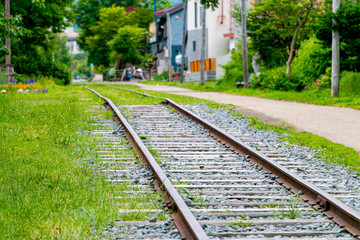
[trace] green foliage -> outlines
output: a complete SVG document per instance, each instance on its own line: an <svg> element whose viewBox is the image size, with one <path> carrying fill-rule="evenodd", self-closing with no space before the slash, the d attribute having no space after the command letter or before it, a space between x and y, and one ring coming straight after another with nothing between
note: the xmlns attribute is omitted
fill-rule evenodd
<svg viewBox="0 0 360 240"><path fill-rule="evenodd" d="M308 0L298 1L296 0L265 0L255 4L254 8L251 9L247 17L248 35L252 40L254 50L259 52L266 67L271 68L285 64L289 55L289 50L295 31L299 24L298 20L299 18L305 21L304 16L314 10L314 0ZM302 40L308 38L309 33L309 29L306 25L301 28L295 44L295 49L298 49ZM241 10L238 6L234 12L234 16L237 22L241 23Z"/></svg>
<svg viewBox="0 0 360 240"><path fill-rule="evenodd" d="M142 54L145 50L147 33L146 29L142 28L134 27L130 26L126 26L119 29L116 35L108 44L111 50L113 50L115 58L115 62L120 54L123 60L134 65L140 64L143 61Z"/></svg>
<svg viewBox="0 0 360 240"><path fill-rule="evenodd" d="M22 19L21 15L16 15L9 18L6 18L5 12L4 5L0 4L0 39L1 44L0 47L0 54L9 54L12 52L4 45L3 45L5 42L5 38L9 37L10 38L15 41L20 41L22 36L28 35L32 32L28 30L23 27L22 26Z"/></svg>
<svg viewBox="0 0 360 240"><path fill-rule="evenodd" d="M141 54L145 51L146 35L146 29L137 26L146 26L153 17L150 10L146 9L137 9L129 14L126 14L125 8L114 5L108 8L102 8L100 11L100 18L96 25L89 27L92 35L87 38L86 43L86 47L89 52L90 60L97 66L104 65L102 66L107 67L118 60L120 53L123 59L133 64L137 64L141 62Z"/></svg>
<svg viewBox="0 0 360 240"><path fill-rule="evenodd" d="M301 80L304 86L309 85L314 83L316 78L325 73L327 68L331 66L331 53L323 49L319 41L314 37L309 39L302 42L300 48L298 52L298 57L295 58L292 65L292 76L295 76Z"/></svg>
<svg viewBox="0 0 360 240"><path fill-rule="evenodd" d="M286 66L282 66L284 67L273 68L275 69L266 70L262 71L260 75L258 76L253 76L252 81L250 84L250 88L255 88L266 89L286 91L293 90L299 90L303 88L303 84L299 78L293 75L290 79L286 74Z"/></svg>
<svg viewBox="0 0 360 240"><path fill-rule="evenodd" d="M156 3L157 10L158 9L162 9L172 6L170 0L157 0ZM144 7L150 9L154 9L154 0L145 0L144 3Z"/></svg>
<svg viewBox="0 0 360 240"><path fill-rule="evenodd" d="M84 54L77 54L79 55L75 55L75 57L78 56L82 56L82 58L74 58L72 64L72 76L77 77L83 77L88 76L89 71L88 73L87 56Z"/></svg>
<svg viewBox="0 0 360 240"><path fill-rule="evenodd" d="M200 0L201 4L205 6L206 8L210 8L210 6L213 10L214 9L218 6L219 2L219 0Z"/></svg>
<svg viewBox="0 0 360 240"><path fill-rule="evenodd" d="M234 50L232 50L231 55L231 61L230 61L223 66L221 67L224 69L225 73L223 77L218 83L220 85L230 85L235 86L236 82L242 81L243 77L243 65L242 48L240 40L239 42ZM248 68L251 69L251 67Z"/></svg>
<svg viewBox="0 0 360 240"><path fill-rule="evenodd" d="M72 12L68 9L72 4L72 0L57 1L59 0L36 1L42 4L34 4L33 1L23 0L18 1L11 1L11 13L15 16L22 16L22 27L32 32L30 33L32 34L22 35L22 42L12 41L12 62L15 67L15 72L27 75L39 75L52 76L53 73L49 70L53 68L55 63L64 61L65 64L69 64L70 59L66 52L64 40L55 36L59 33L68 25L67 21L73 19Z"/></svg>
<svg viewBox="0 0 360 240"><path fill-rule="evenodd" d="M52 69L49 69L49 72L51 72L53 77L54 77L56 83L60 85L68 85L71 81L71 72L69 68L69 67L62 63L58 62L53 65L52 64Z"/></svg>
<svg viewBox="0 0 360 240"><path fill-rule="evenodd" d="M346 71L341 73L340 85L340 89L345 92L356 94L359 94L360 92L360 73Z"/></svg>
<svg viewBox="0 0 360 240"><path fill-rule="evenodd" d="M80 0L76 3L74 12L77 14L76 21L77 24L80 28L78 42L81 48L85 50L88 54L88 62L98 66L103 65L105 68L111 66L110 57L111 51L108 46L107 43L113 39L119 29L127 25L143 28L147 28L149 23L153 18L153 10L141 7L138 1L132 0L134 1L98 0ZM135 4L135 10L127 14L124 8Z"/></svg>
<svg viewBox="0 0 360 240"><path fill-rule="evenodd" d="M360 18L360 6L358 2L350 1L346 1L341 4L339 9L336 14L332 13L330 9L321 13L318 17L319 19L316 23L312 25L317 38L321 40L324 50L328 51L329 56L331 53L332 29L337 28L340 33L340 64L341 70L360 71L360 58L359 54L360 50L360 30L359 26ZM333 25L333 17L337 21L337 25Z"/></svg>

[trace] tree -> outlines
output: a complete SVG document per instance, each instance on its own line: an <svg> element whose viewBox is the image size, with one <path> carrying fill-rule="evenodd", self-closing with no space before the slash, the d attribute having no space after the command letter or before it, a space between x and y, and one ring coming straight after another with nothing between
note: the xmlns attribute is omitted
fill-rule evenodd
<svg viewBox="0 0 360 240"><path fill-rule="evenodd" d="M97 66L103 65L107 68L110 64L110 53L111 51L108 46L107 43L112 40L117 33L118 29L123 27L127 25L128 21L126 14L125 8L122 7L113 6L109 8L102 8L100 11L100 18L98 22L93 26L89 28L91 35L92 36L88 36L85 43L86 45L85 49L87 49L89 53L89 58L90 62Z"/></svg>
<svg viewBox="0 0 360 240"><path fill-rule="evenodd" d="M330 53L331 52L332 38L332 29L339 29L340 39L340 71L349 71L360 72L360 30L359 26L360 18L360 5L351 1L346 1L340 5L340 9L335 13L332 13L330 6L327 10L318 15L318 21L314 24L312 26L316 36L320 41L322 47ZM337 22L336 26L333 22L333 18Z"/></svg>
<svg viewBox="0 0 360 240"><path fill-rule="evenodd" d="M120 55L125 62L130 63L134 65L140 64L143 59L142 55L144 54L144 50L146 46L146 38L148 34L146 30L147 29L130 26L127 26L120 28L115 36L112 40L108 42L108 44L113 52L112 54L113 58L117 59Z"/></svg>
<svg viewBox="0 0 360 240"><path fill-rule="evenodd" d="M261 54L262 59L267 67L273 67L286 64L287 68L286 72L289 77L291 76L291 64L294 58L294 53L299 47L301 40L308 38L310 31L306 24L309 20L311 14L315 9L315 0L304 0L300 1L294 0L266 0L255 4L254 9L253 7L248 15L248 34L252 41L252 47ZM241 18L240 9L236 9L234 15L237 21L241 23Z"/></svg>
<svg viewBox="0 0 360 240"><path fill-rule="evenodd" d="M89 60L96 66L102 66L109 67L114 60L119 57L114 56L114 53L123 51L118 47L125 42L121 37L129 33L126 31L130 28L123 28L126 26L131 26L137 35L140 28L145 33L149 22L154 18L150 9L135 9L132 13L127 14L124 7L120 7L114 5L108 8L102 8L100 11L99 21L89 29L91 36L88 36L85 43L85 49L87 49L89 53ZM135 46L139 47L139 42L135 42L133 46L130 41L125 41L129 44L129 48ZM116 45L115 39L120 41L119 45ZM109 43L111 42L113 49L109 49ZM142 46L143 52L144 52L146 46ZM131 61L137 58L135 55ZM135 38L137 36L133 35L131 36Z"/></svg>
<svg viewBox="0 0 360 240"><path fill-rule="evenodd" d="M23 0L18 0L16 1L11 1L11 12L13 16L22 16L22 24L20 26L32 33L31 34L23 35L21 43L17 41L12 41L12 61L15 67L15 72L30 75L41 75L39 74L50 76L55 62L43 55L49 48L48 36L54 33L61 33L68 24L66 19L72 19L72 12L68 9L72 4L72 0L65 0L61 1L57 0L48 0L40 4L34 4L33 1Z"/></svg>

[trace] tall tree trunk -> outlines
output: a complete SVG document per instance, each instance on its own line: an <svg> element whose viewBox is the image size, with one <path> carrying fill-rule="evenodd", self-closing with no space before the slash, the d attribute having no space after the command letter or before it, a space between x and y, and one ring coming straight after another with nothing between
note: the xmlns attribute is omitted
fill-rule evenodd
<svg viewBox="0 0 360 240"><path fill-rule="evenodd" d="M10 54L5 56L6 60L6 72L8 75L8 79L9 81L12 77L12 70L13 72L11 65L10 67L11 61L11 56ZM5 12L6 18L10 18L10 0L5 0ZM10 37L6 37L5 42L5 44L9 51L11 51L11 41Z"/></svg>
<svg viewBox="0 0 360 240"><path fill-rule="evenodd" d="M241 26L242 44L243 64L243 76L244 88L248 88L249 87L248 72L248 63L247 44L247 39L246 20L246 1L244 0L242 0L241 5Z"/></svg>
<svg viewBox="0 0 360 240"><path fill-rule="evenodd" d="M297 37L300 30L303 27L307 20L309 13L309 11L304 10L306 11L304 20L302 20L300 16L298 19L299 24L298 27L296 29L291 43L289 57L286 63L287 69L286 68L286 73L289 77L290 79L291 75L291 64L294 58L295 46Z"/></svg>
<svg viewBox="0 0 360 240"><path fill-rule="evenodd" d="M202 28L202 33L201 58L201 69L200 84L203 85L205 81L205 59L206 41L205 43L206 35L206 10L205 5L203 5L203 9L202 22L203 23Z"/></svg>
<svg viewBox="0 0 360 240"><path fill-rule="evenodd" d="M339 30L340 29L336 28L332 31L332 60L331 81L331 96L334 97L338 97L339 95L339 85L340 65L340 39ZM332 9L334 13L336 13L340 6L340 0L333 0L333 2ZM337 24L334 18L333 22L335 26Z"/></svg>
<svg viewBox="0 0 360 240"><path fill-rule="evenodd" d="M184 0L184 8L183 12L184 16L183 23L183 31L182 48L182 55L181 64L180 77L180 81L181 83L184 82L184 75L185 57L185 50L186 44L185 46L186 38L186 32L187 14L187 0Z"/></svg>

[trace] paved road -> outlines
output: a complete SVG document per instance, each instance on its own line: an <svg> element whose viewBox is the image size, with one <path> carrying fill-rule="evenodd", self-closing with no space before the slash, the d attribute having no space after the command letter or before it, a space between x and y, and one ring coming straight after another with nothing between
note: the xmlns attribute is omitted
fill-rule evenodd
<svg viewBox="0 0 360 240"><path fill-rule="evenodd" d="M326 138L334 142L339 143L352 148L360 152L360 111L348 108L323 106L300 103L274 100L255 97L251 97L213 92L209 92L195 91L176 87L149 85L138 83L129 83L137 85L146 90L151 90L170 93L173 94L189 96L214 101L220 103L237 105L246 112L248 112L252 115L258 116L261 120L266 118L275 120L280 123L284 122L295 127L300 130L306 131Z"/></svg>

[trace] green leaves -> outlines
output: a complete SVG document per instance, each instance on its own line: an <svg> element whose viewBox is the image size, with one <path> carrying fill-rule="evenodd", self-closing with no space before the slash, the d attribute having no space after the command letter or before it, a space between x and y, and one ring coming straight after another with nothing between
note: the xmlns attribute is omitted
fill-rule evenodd
<svg viewBox="0 0 360 240"><path fill-rule="evenodd" d="M311 12L315 10L314 0L304 0L300 1L294 0L265 0L254 5L256 6L249 11L247 19L248 35L252 40L252 47L261 54L261 55L266 67L275 67L280 65L284 65L287 59L290 46L295 30L299 24L299 21L304 21L307 12ZM305 25L300 31L295 47L295 49L299 49L300 42L304 39L308 38L309 30ZM241 10L238 6L234 11L234 16L237 21L241 22Z"/></svg>
<svg viewBox="0 0 360 240"><path fill-rule="evenodd" d="M338 28L340 33L340 47L341 51L340 56L341 60L340 62L341 66L341 70L348 70L357 72L360 71L360 59L359 55L360 47L360 7L359 3L355 3L351 1L345 1L345 3L342 3L339 9L336 14L332 13L330 7L327 12L322 12L318 17L318 22L312 26L317 38L321 40L322 45L325 50L331 51L331 45L332 33L331 33L334 28ZM332 23L334 18L336 20L337 24Z"/></svg>
<svg viewBox="0 0 360 240"><path fill-rule="evenodd" d="M20 15L11 16L10 18L6 18L4 9L2 8L0 10L0 41L2 44L6 41L4 41L7 37L11 38L16 41L20 41L22 37L26 35L30 35L31 31L26 29L22 26L22 16ZM0 54L11 54L10 49L9 49L4 45L0 45ZM1 7L5 7L4 6L0 6Z"/></svg>

